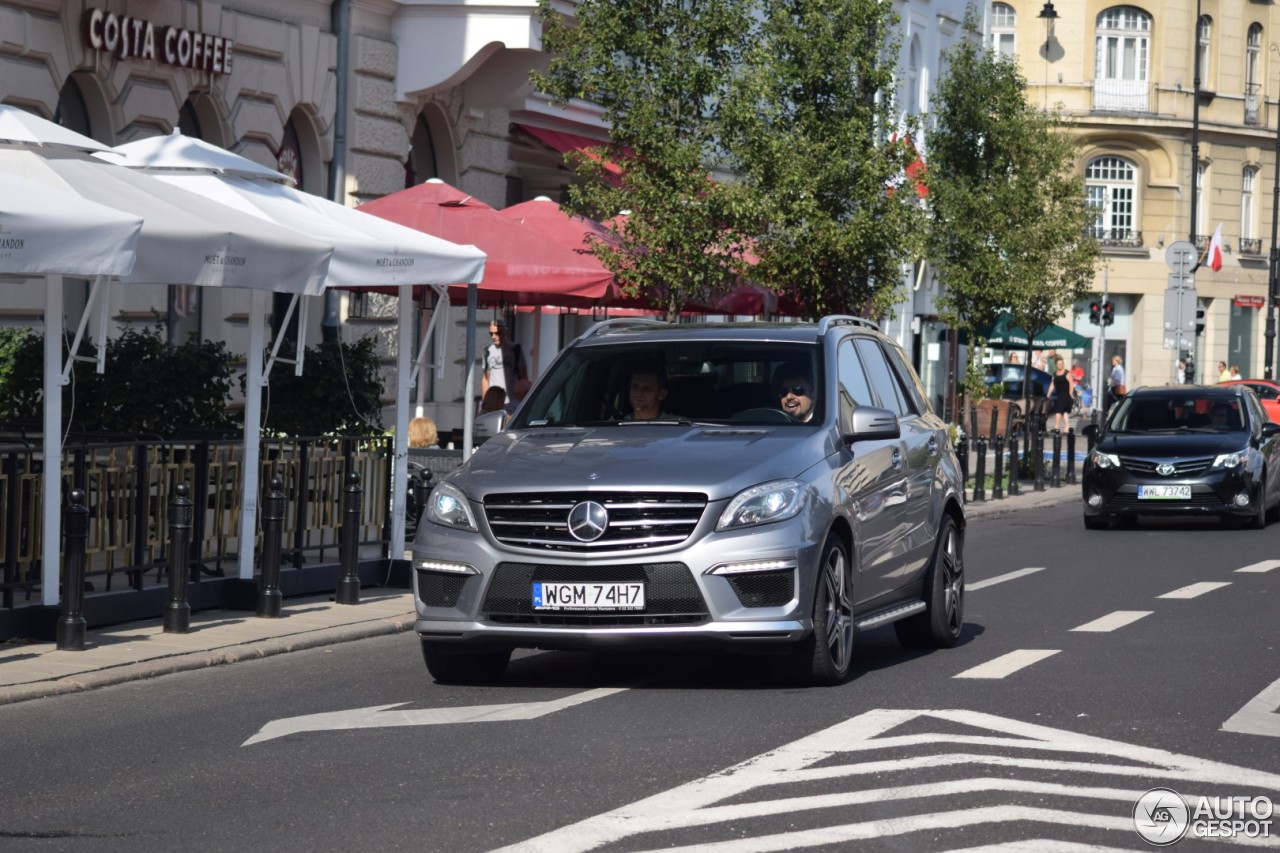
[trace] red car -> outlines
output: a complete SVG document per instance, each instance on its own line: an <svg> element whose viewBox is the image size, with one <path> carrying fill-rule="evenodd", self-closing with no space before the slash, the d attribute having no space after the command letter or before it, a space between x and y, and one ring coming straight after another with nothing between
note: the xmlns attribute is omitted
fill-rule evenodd
<svg viewBox="0 0 1280 853"><path fill-rule="evenodd" d="M1218 383L1224 385L1241 385L1251 388L1258 396L1271 421L1280 423L1280 382L1261 379L1242 379Z"/></svg>

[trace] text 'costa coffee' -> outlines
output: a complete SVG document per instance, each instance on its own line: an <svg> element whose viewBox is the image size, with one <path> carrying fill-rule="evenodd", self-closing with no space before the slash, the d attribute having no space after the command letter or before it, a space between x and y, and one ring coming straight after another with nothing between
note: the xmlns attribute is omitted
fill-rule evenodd
<svg viewBox="0 0 1280 853"><path fill-rule="evenodd" d="M170 26L157 27L147 20L90 8L83 14L82 31L85 44L93 50L104 51L122 59L134 57L150 60L157 60L165 64L225 75L231 73L234 42L230 39Z"/></svg>

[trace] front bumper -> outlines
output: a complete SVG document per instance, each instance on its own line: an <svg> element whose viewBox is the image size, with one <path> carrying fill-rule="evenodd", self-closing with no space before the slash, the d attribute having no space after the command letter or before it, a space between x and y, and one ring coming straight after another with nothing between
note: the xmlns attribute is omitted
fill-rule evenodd
<svg viewBox="0 0 1280 853"><path fill-rule="evenodd" d="M1194 477L1164 477L1139 475L1122 467L1102 469L1087 463L1081 480L1085 517L1114 517L1124 515L1178 515L1251 516L1257 512L1257 502L1262 499L1259 484L1249 471L1240 469L1211 469ZM1190 499L1139 498L1139 486L1157 486L1189 486ZM1236 503L1236 496L1243 493L1249 496L1248 503L1241 505Z"/></svg>

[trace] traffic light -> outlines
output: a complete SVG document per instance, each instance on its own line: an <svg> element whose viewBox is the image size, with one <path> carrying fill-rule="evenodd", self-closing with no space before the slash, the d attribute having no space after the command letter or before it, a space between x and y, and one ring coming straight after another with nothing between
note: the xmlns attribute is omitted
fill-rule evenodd
<svg viewBox="0 0 1280 853"><path fill-rule="evenodd" d="M1101 325L1101 303L1095 301L1090 303L1090 312L1089 323L1096 325Z"/></svg>
<svg viewBox="0 0 1280 853"><path fill-rule="evenodd" d="M1206 322L1206 313L1204 308L1197 308L1196 313L1196 322L1195 331L1196 335L1200 335L1204 333Z"/></svg>
<svg viewBox="0 0 1280 853"><path fill-rule="evenodd" d="M1114 305L1111 301L1103 302L1102 311L1101 325L1106 326L1112 325L1114 321Z"/></svg>

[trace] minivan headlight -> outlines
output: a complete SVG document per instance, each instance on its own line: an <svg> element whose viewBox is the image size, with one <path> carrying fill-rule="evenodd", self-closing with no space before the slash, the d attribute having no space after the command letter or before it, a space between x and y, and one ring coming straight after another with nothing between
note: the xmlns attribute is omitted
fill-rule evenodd
<svg viewBox="0 0 1280 853"><path fill-rule="evenodd" d="M780 480L754 486L739 493L726 507L716 525L716 530L720 531L782 521L794 517L803 508L806 486L798 480Z"/></svg>
<svg viewBox="0 0 1280 853"><path fill-rule="evenodd" d="M1218 455L1214 461L1212 467L1232 468L1241 467L1247 464L1247 452L1241 451Z"/></svg>
<svg viewBox="0 0 1280 853"><path fill-rule="evenodd" d="M1114 454L1100 452L1096 449L1092 452L1094 464L1099 468L1104 469L1113 467L1120 468L1120 463L1118 456Z"/></svg>
<svg viewBox="0 0 1280 853"><path fill-rule="evenodd" d="M444 526L473 531L478 529L466 496L457 488L448 482L442 482L433 489L427 503L426 516L429 521Z"/></svg>

